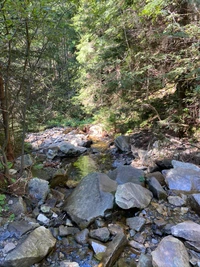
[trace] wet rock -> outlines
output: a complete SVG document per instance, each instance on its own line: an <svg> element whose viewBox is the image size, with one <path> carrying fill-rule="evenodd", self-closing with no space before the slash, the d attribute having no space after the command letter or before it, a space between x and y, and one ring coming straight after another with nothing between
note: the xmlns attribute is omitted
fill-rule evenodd
<svg viewBox="0 0 200 267"><path fill-rule="evenodd" d="M139 261L137 267L153 267L152 262L152 257L151 255L147 255L142 253L139 258Z"/></svg>
<svg viewBox="0 0 200 267"><path fill-rule="evenodd" d="M102 260L100 264L101 267L112 267L114 264L118 259L124 248L127 244L127 240L125 235L122 233L118 234L117 234L109 244L104 255L103 256Z"/></svg>
<svg viewBox="0 0 200 267"><path fill-rule="evenodd" d="M104 216L104 212L109 209L113 209L114 196L109 192L115 191L116 183L110 179L107 175L99 173L92 173L83 178L79 184L72 193L67 199L66 203L63 205L62 209L68 213L73 221L77 223L78 226L82 229L86 227L99 216Z"/></svg>
<svg viewBox="0 0 200 267"><path fill-rule="evenodd" d="M49 182L38 178L33 178L29 181L28 186L28 192L31 199L34 205L35 204L39 205L43 204L49 192Z"/></svg>
<svg viewBox="0 0 200 267"><path fill-rule="evenodd" d="M152 262L154 267L190 267L189 258L189 256L185 247L182 242L178 240L178 239L171 236L167 236L162 239L155 251L152 252Z"/></svg>
<svg viewBox="0 0 200 267"><path fill-rule="evenodd" d="M156 178L152 177L151 179L148 179L147 183L150 191L152 192L154 197L160 200L162 199L166 199L167 198L167 194L164 189L163 189L161 185Z"/></svg>
<svg viewBox="0 0 200 267"><path fill-rule="evenodd" d="M135 168L131 166L119 166L114 170L108 173L108 175L109 177L117 182L117 184L122 184L130 182L135 183L140 185L144 185L144 173L142 170Z"/></svg>
<svg viewBox="0 0 200 267"><path fill-rule="evenodd" d="M107 242L109 240L110 236L110 232L107 227L103 227L103 228L96 229L94 230L90 230L90 234L89 234L91 238L93 238L103 242Z"/></svg>
<svg viewBox="0 0 200 267"><path fill-rule="evenodd" d="M200 215L200 193L196 193L198 194L191 194L188 198L188 203L189 205L192 209L193 210L199 215Z"/></svg>
<svg viewBox="0 0 200 267"><path fill-rule="evenodd" d="M42 226L36 229L31 233L29 235L22 243L9 253L7 255L3 264L4 267L30 267L31 265L36 263L42 260L51 250L55 245L56 244L56 240L51 234L49 230Z"/></svg>
<svg viewBox="0 0 200 267"><path fill-rule="evenodd" d="M117 191L115 195L115 199L116 203L120 208L124 209L137 208L142 209L148 206L151 200L153 195L152 194L149 190L137 184L131 183L125 183L127 184L120 185L118 186Z"/></svg>
<svg viewBox="0 0 200 267"><path fill-rule="evenodd" d="M156 178L161 185L162 186L166 185L165 179L163 175L162 176L161 172L157 172L159 171L156 172L145 174L145 176L147 179L151 179L152 177Z"/></svg>
<svg viewBox="0 0 200 267"><path fill-rule="evenodd" d="M178 168L188 169L196 171L200 173L200 168L194 164L190 163L187 163L175 160L172 160L172 164L174 169L180 169Z"/></svg>
<svg viewBox="0 0 200 267"><path fill-rule="evenodd" d="M192 221L187 221L180 223L172 227L171 230L172 235L182 238L186 240L193 241L199 241L200 239L200 225Z"/></svg>
<svg viewBox="0 0 200 267"><path fill-rule="evenodd" d="M187 197L186 195L182 194L181 198L180 196L169 196L168 198L168 202L173 205L179 207L177 206L181 206L186 205Z"/></svg>
<svg viewBox="0 0 200 267"><path fill-rule="evenodd" d="M87 228L75 234L75 240L80 244L86 244L88 241L89 231Z"/></svg>
<svg viewBox="0 0 200 267"><path fill-rule="evenodd" d="M138 217L140 216L136 217L128 218L126 219L126 223L130 228L131 229L132 229L138 232L142 230L143 229L146 222L146 219L142 217Z"/></svg>
<svg viewBox="0 0 200 267"><path fill-rule="evenodd" d="M131 151L130 141L130 137L129 136L125 136L121 135L122 136L118 136L115 140L114 143L115 145L120 151L127 152Z"/></svg>
<svg viewBox="0 0 200 267"><path fill-rule="evenodd" d="M163 172L165 176L165 180L169 188L169 189L174 190L185 192L199 192L200 190L200 172L192 169L176 168L178 169L171 169L167 171Z"/></svg>

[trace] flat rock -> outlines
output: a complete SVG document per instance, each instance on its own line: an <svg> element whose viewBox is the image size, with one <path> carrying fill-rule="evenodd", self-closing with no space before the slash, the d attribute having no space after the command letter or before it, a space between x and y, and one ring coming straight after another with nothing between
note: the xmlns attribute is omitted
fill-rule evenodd
<svg viewBox="0 0 200 267"><path fill-rule="evenodd" d="M126 166L120 166L118 167L114 170L108 173L108 175L109 177L117 182L117 184L123 184L129 182L135 183L137 184L144 185L144 171L141 170L128 165L129 166L124 165Z"/></svg>
<svg viewBox="0 0 200 267"><path fill-rule="evenodd" d="M169 196L168 198L168 202L173 205L176 206L181 206L185 205L187 200L187 196L182 194L181 198L180 196Z"/></svg>
<svg viewBox="0 0 200 267"><path fill-rule="evenodd" d="M178 168L188 169L192 170L197 171L200 173L200 168L196 165L191 163L187 163L175 160L172 160L172 164L174 169L180 169Z"/></svg>
<svg viewBox="0 0 200 267"><path fill-rule="evenodd" d="M189 241L199 241L200 239L200 225L192 221L187 221L180 223L176 225L171 228L171 232L173 236L179 237Z"/></svg>
<svg viewBox="0 0 200 267"><path fill-rule="evenodd" d="M22 243L9 253L8 253L2 266L7 267L29 267L34 264L40 262L51 250L55 245L56 243L56 239L54 238L49 230L42 226L40 226L32 232L29 235Z"/></svg>
<svg viewBox="0 0 200 267"><path fill-rule="evenodd" d="M116 190L116 182L110 179L107 175L100 173L91 173L82 179L78 186L74 190L70 196L68 197L66 202L63 206L62 209L68 213L73 221L77 223L78 226L82 229L86 227L99 216L104 216L104 212L109 209L113 208L114 201L114 197L112 193L109 193Z"/></svg>
<svg viewBox="0 0 200 267"><path fill-rule="evenodd" d="M147 189L143 187L140 185L132 183L125 183L127 184L119 185L118 187L115 195L115 199L116 203L120 208L124 209L137 208L142 209L148 206L153 196L151 192Z"/></svg>
<svg viewBox="0 0 200 267"><path fill-rule="evenodd" d="M182 242L172 236L168 236L163 238L156 249L152 253L152 262L154 267L190 267L189 258L189 256L185 247Z"/></svg>
<svg viewBox="0 0 200 267"><path fill-rule="evenodd" d="M196 170L191 169L179 168L175 168L177 169L172 169L163 171L163 172L165 176L165 180L169 188L169 189L178 191L187 192L193 192L191 193L199 192L200 190L200 172Z"/></svg>

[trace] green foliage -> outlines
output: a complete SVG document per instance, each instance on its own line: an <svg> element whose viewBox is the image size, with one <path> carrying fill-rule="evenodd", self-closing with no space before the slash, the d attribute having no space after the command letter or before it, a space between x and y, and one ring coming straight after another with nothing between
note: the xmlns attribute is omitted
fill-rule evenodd
<svg viewBox="0 0 200 267"><path fill-rule="evenodd" d="M0 194L0 216L2 212L5 208L6 201L6 197L5 194Z"/></svg>
<svg viewBox="0 0 200 267"><path fill-rule="evenodd" d="M7 168L10 169L12 168L13 164L12 162L7 162ZM0 161L0 169L1 171L4 170L4 166Z"/></svg>

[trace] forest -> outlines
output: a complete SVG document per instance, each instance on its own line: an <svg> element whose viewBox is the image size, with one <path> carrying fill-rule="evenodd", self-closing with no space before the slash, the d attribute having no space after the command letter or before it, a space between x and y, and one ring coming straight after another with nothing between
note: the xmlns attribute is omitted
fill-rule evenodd
<svg viewBox="0 0 200 267"><path fill-rule="evenodd" d="M103 124L107 132L114 133L127 133L136 129L148 128L167 129L182 137L186 135L193 136L199 132L200 112L200 0L142 0L72 0L68 1L60 0L0 0L0 7L0 109L1 141L0 150L1 164L6 168L16 155L24 154L24 140L26 133L39 131L48 127L63 126L83 127L88 124L97 123Z"/></svg>

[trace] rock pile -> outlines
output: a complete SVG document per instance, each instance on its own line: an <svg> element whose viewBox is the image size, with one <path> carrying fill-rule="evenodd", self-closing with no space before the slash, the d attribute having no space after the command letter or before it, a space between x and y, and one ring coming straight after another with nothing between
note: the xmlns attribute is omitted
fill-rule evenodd
<svg viewBox="0 0 200 267"><path fill-rule="evenodd" d="M8 205L15 215L15 220L5 223L2 217L0 231L0 267L23 267L50 266L65 267L69 266L116 267L136 266L141 267L179 267L200 266L200 168L193 164L172 160L166 169L150 173L144 171L131 165L120 165L114 170L107 173L95 172L84 177L75 189L64 187L51 188L48 181L35 177L27 181L27 195L20 198L7 196ZM121 143L126 155L130 147L126 137ZM58 145L57 153L63 152ZM120 139L114 143L119 144Z"/></svg>

